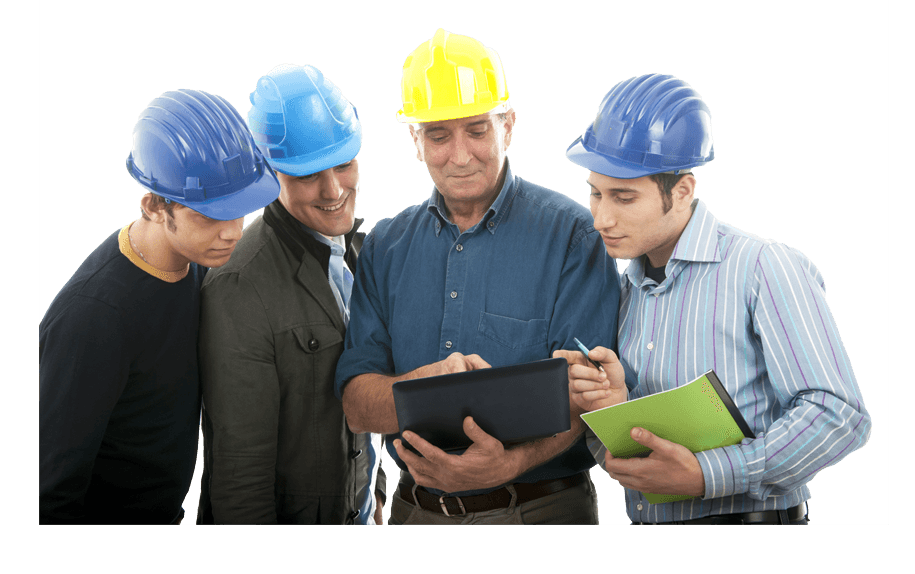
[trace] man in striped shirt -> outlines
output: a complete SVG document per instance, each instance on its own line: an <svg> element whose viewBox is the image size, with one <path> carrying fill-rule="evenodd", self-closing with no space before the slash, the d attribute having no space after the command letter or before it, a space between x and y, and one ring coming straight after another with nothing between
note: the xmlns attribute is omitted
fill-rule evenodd
<svg viewBox="0 0 915 574"><path fill-rule="evenodd" d="M867 441L871 423L835 323L825 301L823 277L802 253L779 243L763 240L718 221L694 195L696 180L690 169L713 160L709 109L689 85L671 76L648 75L621 82L605 97L595 122L566 151L570 160L589 169L590 209L609 255L632 260L622 277L618 341L619 361L612 351L598 346L589 356L602 363L606 374L588 365L583 356L571 369L573 400L591 411L620 401L610 390L624 377L630 400L684 385L713 368L755 435L736 445L695 453L636 427L631 438L653 450L648 458L616 459L592 435L588 445L611 476L625 487L627 512L633 523L807 524L808 481L820 470L835 463ZM688 500L650 505L645 493L692 495Z"/></svg>

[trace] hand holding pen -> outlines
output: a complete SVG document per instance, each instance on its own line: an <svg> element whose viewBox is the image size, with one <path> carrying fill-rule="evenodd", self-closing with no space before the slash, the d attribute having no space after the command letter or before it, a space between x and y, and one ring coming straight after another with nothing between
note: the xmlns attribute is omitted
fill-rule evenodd
<svg viewBox="0 0 915 574"><path fill-rule="evenodd" d="M571 399L578 407L587 412L625 402L628 397L624 370L616 355L612 350L599 346L589 350L575 338L574 340L577 346L581 349L581 353L570 351L557 351L552 355L566 358L569 363L569 387Z"/></svg>

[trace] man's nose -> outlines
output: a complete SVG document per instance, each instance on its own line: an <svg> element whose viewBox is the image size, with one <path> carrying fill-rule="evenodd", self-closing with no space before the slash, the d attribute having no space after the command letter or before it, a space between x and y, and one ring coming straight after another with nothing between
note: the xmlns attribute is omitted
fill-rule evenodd
<svg viewBox="0 0 915 574"><path fill-rule="evenodd" d="M449 160L456 165L461 166L467 165L470 161L472 157L468 143L463 135L458 135L454 140L452 151Z"/></svg>
<svg viewBox="0 0 915 574"><path fill-rule="evenodd" d="M223 240L237 242L242 237L244 217L233 220L227 221L221 226L219 237Z"/></svg>
<svg viewBox="0 0 915 574"><path fill-rule="evenodd" d="M594 228L599 231L612 228L616 225L615 214L613 210L609 199L601 199L593 213L594 219Z"/></svg>
<svg viewBox="0 0 915 574"><path fill-rule="evenodd" d="M339 180L338 174L331 168L321 173L319 182L320 188L320 197L325 200L334 201L340 198L343 194L344 189Z"/></svg>

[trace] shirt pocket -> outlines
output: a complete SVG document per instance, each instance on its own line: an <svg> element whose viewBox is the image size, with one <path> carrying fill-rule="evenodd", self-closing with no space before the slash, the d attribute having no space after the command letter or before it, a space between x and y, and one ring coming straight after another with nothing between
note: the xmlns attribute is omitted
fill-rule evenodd
<svg viewBox="0 0 915 574"><path fill-rule="evenodd" d="M544 319L523 320L484 312L480 316L479 333L485 337L509 349L522 349L537 346L546 346L548 333L548 321Z"/></svg>

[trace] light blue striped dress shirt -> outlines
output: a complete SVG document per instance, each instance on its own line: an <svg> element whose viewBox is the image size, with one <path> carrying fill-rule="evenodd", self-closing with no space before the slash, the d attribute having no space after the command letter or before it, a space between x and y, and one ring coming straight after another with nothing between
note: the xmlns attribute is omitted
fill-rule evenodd
<svg viewBox="0 0 915 574"><path fill-rule="evenodd" d="M790 508L810 498L807 482L820 470L835 463L868 441L871 423L835 323L825 300L823 279L815 266L801 253L785 245L753 237L715 219L700 200L694 200L692 216L666 266L666 278L660 285L645 276L641 257L632 261L622 278L618 343L631 399L678 387L713 368L754 432L755 439L745 439L741 444L697 453L707 488L703 498L652 505L637 491L626 489L626 511L633 522L669 522L713 515ZM589 435L589 446L602 466L604 448Z"/></svg>

